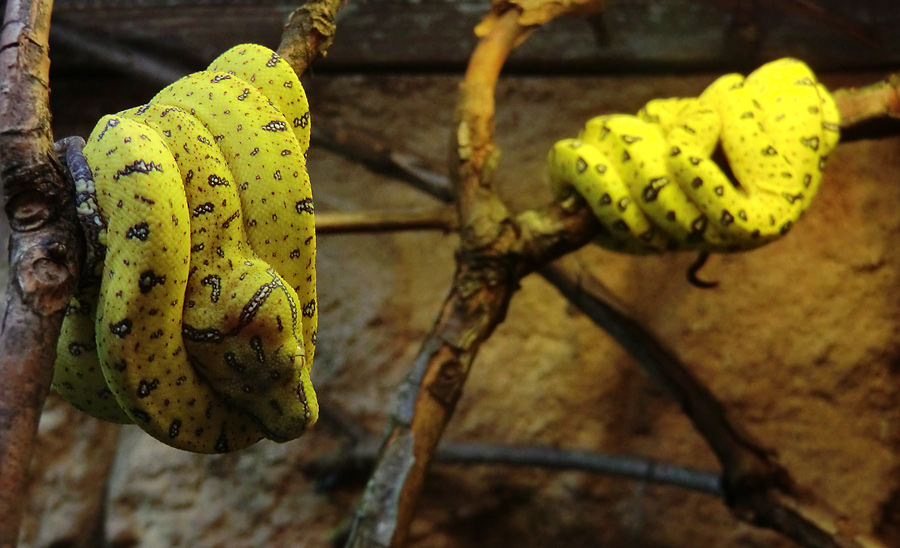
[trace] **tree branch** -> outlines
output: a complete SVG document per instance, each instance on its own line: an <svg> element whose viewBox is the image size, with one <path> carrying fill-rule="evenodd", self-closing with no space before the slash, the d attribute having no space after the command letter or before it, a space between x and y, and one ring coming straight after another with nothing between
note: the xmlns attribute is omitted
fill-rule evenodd
<svg viewBox="0 0 900 548"><path fill-rule="evenodd" d="M28 470L39 419L50 385L57 341L66 305L74 286L83 252L74 212L71 191L53 151L48 103L49 77L48 36L52 1L8 0L0 40L0 123L0 180L5 198L5 211L10 221L10 274L0 332L0 548L16 546L26 491Z"/></svg>
<svg viewBox="0 0 900 548"><path fill-rule="evenodd" d="M316 214L316 232L321 235L330 234L369 233L395 231L428 230L440 230L446 233L457 229L457 219L453 210L446 207L436 209L408 212L369 211L354 213L324 212Z"/></svg>
<svg viewBox="0 0 900 548"><path fill-rule="evenodd" d="M643 457L616 455L587 451L544 446L506 446L483 443L442 443L437 449L434 456L435 463L464 465L469 466L485 464L503 466L532 467L557 470L572 470L632 479L638 481L674 486L720 497L723 496L719 474L672 464ZM304 472L331 482L343 483L340 476L358 477L369 474L378 456L376 448L370 444L360 444L349 450L343 450L303 465Z"/></svg>

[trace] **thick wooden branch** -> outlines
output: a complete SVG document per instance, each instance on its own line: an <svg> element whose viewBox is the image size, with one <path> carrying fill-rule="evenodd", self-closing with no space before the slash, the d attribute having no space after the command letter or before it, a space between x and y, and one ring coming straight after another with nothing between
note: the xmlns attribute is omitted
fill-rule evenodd
<svg viewBox="0 0 900 548"><path fill-rule="evenodd" d="M0 548L16 546L26 493L27 475L39 419L50 384L57 340L66 304L75 284L82 250L69 187L52 147L53 139L50 131L48 38L52 1L8 0L0 43L0 146L0 180L5 198L4 206L12 231L10 242L10 275L0 333Z"/></svg>

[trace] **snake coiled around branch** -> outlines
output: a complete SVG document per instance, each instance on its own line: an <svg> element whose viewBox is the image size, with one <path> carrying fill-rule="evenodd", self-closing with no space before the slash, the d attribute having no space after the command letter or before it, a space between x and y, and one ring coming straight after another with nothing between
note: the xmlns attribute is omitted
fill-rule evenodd
<svg viewBox="0 0 900 548"><path fill-rule="evenodd" d="M627 253L652 253L681 250L696 250L704 253L741 251L759 247L786 234L807 208L818 189L828 155L838 143L840 117L832 96L803 62L787 58L768 63L746 77L735 73L720 77L698 97L651 100L636 116L616 114L591 118L576 139L562 139L551 148L547 161L551 184L559 200L578 192L605 229L594 240L603 247Z"/></svg>
<svg viewBox="0 0 900 548"><path fill-rule="evenodd" d="M230 49L204 70L181 79L159 92L148 104L101 118L85 145L83 158L90 170L74 170L79 214L96 251L67 313L59 343L53 386L65 399L94 416L115 422L134 423L159 440L181 449L205 453L238 450L264 437L282 442L298 437L317 420L318 405L309 375L314 355L317 327L314 208L306 164L310 127L309 105L296 73L277 54L261 46L246 44Z"/></svg>

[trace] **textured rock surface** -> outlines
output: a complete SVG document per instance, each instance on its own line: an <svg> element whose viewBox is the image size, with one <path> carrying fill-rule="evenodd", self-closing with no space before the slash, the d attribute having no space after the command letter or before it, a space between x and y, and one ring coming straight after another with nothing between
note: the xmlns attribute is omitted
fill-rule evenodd
<svg viewBox="0 0 900 548"><path fill-rule="evenodd" d="M713 257L701 273L721 287L703 292L684 282L691 255L633 258L586 247L572 258L603 281L697 373L756 436L775 449L801 484L812 487L860 524L883 532L889 544L900 544L900 457L900 395L897 391L900 254L892 244L900 231L900 140L843 144L833 155L820 194L808 214L785 239L750 254ZM35 463L35 480L22 546L88 546L102 534L113 547L327 546L339 538L360 492L360 483L335 484L303 473L305 464L343 449L347 439L328 417L308 436L287 444L262 443L235 455L197 456L166 448L132 427L106 427L55 401L48 406ZM482 350L445 439L450 440L547 445L649 456L715 471L717 462L681 412L607 335L594 327L539 277L525 279L504 323ZM742 524L717 499L676 489L580 473L484 466L437 466L432 470L410 544L423 547L577 546L786 548L792 544L774 534ZM383 429L394 391L428 330L452 276L456 237L433 233L329 236L320 238L320 343L314 375L328 414L348 417L355 426L376 435ZM602 112L630 112L654 96L697 94L712 77L505 79L498 92L497 132L503 155L498 173L498 190L517 212L549 200L542 161L552 141L574 133L589 116ZM314 77L306 81L315 113L381 133L441 166L445 159L457 84L452 77ZM309 159L318 212L427 207L434 202L401 183L388 181L321 149L312 149ZM60 81L54 89L57 135L84 133L102 113L92 90L68 88ZM153 91L106 81L122 103L103 106L110 111L148 99ZM107 495L102 487L111 465Z"/></svg>

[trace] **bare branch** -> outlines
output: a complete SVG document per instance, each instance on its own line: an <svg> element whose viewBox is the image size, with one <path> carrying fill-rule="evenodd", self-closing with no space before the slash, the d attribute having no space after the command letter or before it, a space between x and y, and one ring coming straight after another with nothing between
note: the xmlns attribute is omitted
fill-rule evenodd
<svg viewBox="0 0 900 548"><path fill-rule="evenodd" d="M326 212L317 214L316 219L316 232L321 235L332 234L366 233L419 230L439 230L446 233L456 230L457 222L455 212L450 208L444 207L436 209L408 212L397 212L373 211L353 213Z"/></svg>
<svg viewBox="0 0 900 548"><path fill-rule="evenodd" d="M291 64L298 75L302 75L309 66L318 58L324 56L333 41L336 29L335 17L340 8L345 4L345 0L310 0L291 14L288 22L284 29L281 43L277 49L278 53Z"/></svg>
<svg viewBox="0 0 900 548"><path fill-rule="evenodd" d="M723 497L719 474L636 456L625 456L545 446L506 446L482 443L443 443L437 448L434 458L435 463L464 465L468 466L485 464L503 466L530 467L559 470L572 470L621 477L645 482L674 486L716 496ZM361 444L350 450L341 451L306 464L303 469L306 473L320 477L324 476L345 475L357 477L369 472L378 456L376 448L371 444Z"/></svg>
<svg viewBox="0 0 900 548"><path fill-rule="evenodd" d="M0 41L0 110L0 173L12 234L10 240L10 275L0 333L0 548L16 546L23 511L28 469L39 419L50 384L57 340L67 301L73 289L82 253L70 190L52 148L48 102L49 59L47 46L52 1L9 0L6 5L5 19Z"/></svg>

